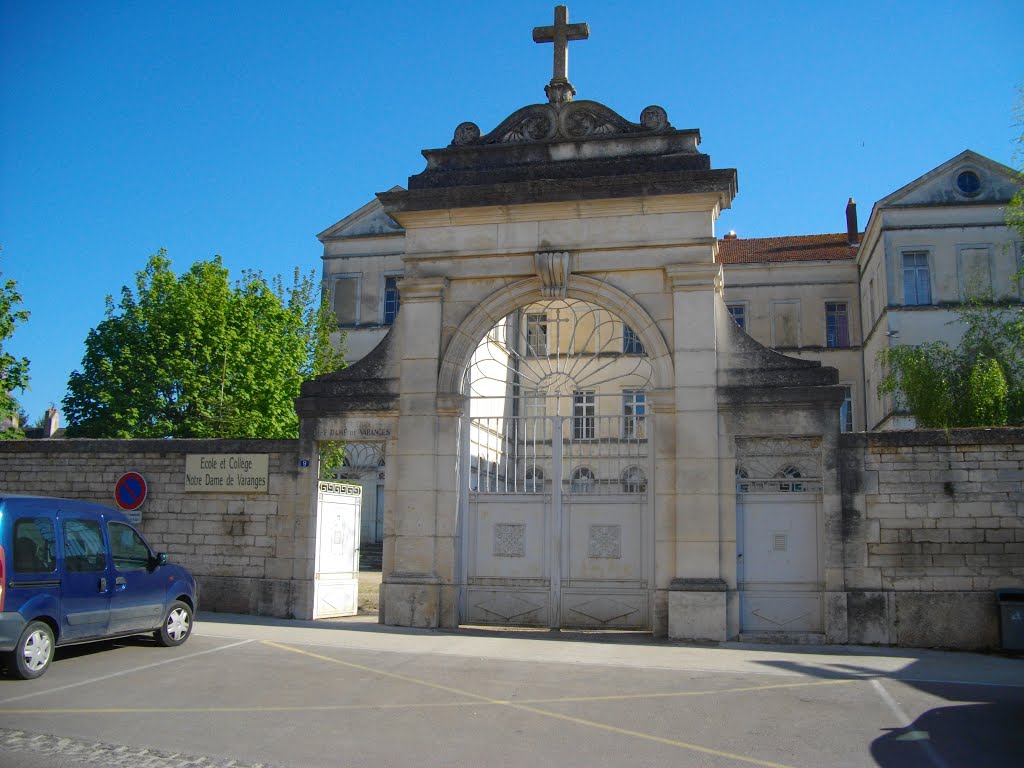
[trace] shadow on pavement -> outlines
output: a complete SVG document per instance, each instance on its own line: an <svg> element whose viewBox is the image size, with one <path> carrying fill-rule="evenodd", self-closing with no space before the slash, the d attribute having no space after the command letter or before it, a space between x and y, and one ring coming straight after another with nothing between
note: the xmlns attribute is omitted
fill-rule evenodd
<svg viewBox="0 0 1024 768"><path fill-rule="evenodd" d="M973 686L969 699L977 703L934 708L925 712L907 727L892 730L874 741L871 746L871 754L877 764L883 768L929 768L967 766L974 768L1016 768L1024 764L1024 700L1019 689L981 689ZM934 690L935 695L949 697L950 691L948 686L943 690Z"/></svg>
<svg viewBox="0 0 1024 768"><path fill-rule="evenodd" d="M826 679L860 679L898 682L935 698L959 703L931 708L906 725L888 729L871 743L870 752L875 764L883 768L1016 768L1024 765L1024 662L994 656L891 649L884 649L885 656L910 659L910 663L897 672L886 674L858 664L833 664L824 666L792 660L762 660L759 664ZM898 692L888 691L894 703L886 707L886 715L896 721L903 720L896 712L901 706ZM968 667L983 670L986 681L981 684L964 678Z"/></svg>

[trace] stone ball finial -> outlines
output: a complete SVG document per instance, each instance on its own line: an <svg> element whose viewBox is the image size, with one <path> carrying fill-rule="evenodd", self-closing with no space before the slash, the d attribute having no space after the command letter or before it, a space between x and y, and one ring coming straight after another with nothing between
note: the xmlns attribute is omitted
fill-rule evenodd
<svg viewBox="0 0 1024 768"><path fill-rule="evenodd" d="M654 105L650 105L642 110L640 117L640 124L645 128L656 131L670 127L666 110L660 106Z"/></svg>
<svg viewBox="0 0 1024 768"><path fill-rule="evenodd" d="M474 122L463 122L456 127L454 134L452 145L459 146L473 143L480 139L481 129Z"/></svg>

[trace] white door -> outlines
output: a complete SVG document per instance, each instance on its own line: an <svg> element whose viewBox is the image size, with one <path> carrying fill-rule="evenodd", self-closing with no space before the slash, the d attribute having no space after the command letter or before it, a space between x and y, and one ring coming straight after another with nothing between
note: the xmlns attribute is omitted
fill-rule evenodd
<svg viewBox="0 0 1024 768"><path fill-rule="evenodd" d="M318 482L316 554L314 573L314 619L354 615L358 612L358 587L360 515L362 490L360 486L344 483Z"/></svg>
<svg viewBox="0 0 1024 768"><path fill-rule="evenodd" d="M819 566L818 501L813 494L788 493L770 494L741 494L737 496L738 522L737 571L740 600L740 627L742 632L822 632L822 577Z"/></svg>

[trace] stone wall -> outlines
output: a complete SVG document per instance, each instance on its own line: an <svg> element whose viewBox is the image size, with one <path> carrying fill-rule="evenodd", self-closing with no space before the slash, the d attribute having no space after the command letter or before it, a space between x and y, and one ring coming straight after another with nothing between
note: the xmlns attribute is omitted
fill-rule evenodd
<svg viewBox="0 0 1024 768"><path fill-rule="evenodd" d="M915 647L996 648L1001 644L995 588L1024 586L1024 429L867 433L840 436L837 467L842 491L841 540L845 604L848 643ZM200 580L202 609L308 619L312 612L315 476L313 468L300 468L298 441L106 440L0 441L0 493L38 494L83 499L112 506L115 481L126 471L139 471L150 484L139 527L155 547L192 570ZM269 458L268 493L188 492L185 488L185 462L188 454L266 454Z"/></svg>
<svg viewBox="0 0 1024 768"><path fill-rule="evenodd" d="M148 496L141 508L141 530L154 547L192 570L200 584L201 609L269 616L310 618L314 543L313 508L314 468L299 469L298 441L228 440L31 440L27 441L0 441L0 492L65 497L91 501L114 507L114 486L120 476L129 470L141 473L148 483ZM189 492L185 485L185 463L188 454L266 454L270 462L267 493Z"/></svg>
<svg viewBox="0 0 1024 768"><path fill-rule="evenodd" d="M849 642L923 647L990 648L999 647L999 612L994 590L1003 587L1024 587L1024 429L988 429L974 430L891 432L843 435L840 446L843 510L843 534Z"/></svg>

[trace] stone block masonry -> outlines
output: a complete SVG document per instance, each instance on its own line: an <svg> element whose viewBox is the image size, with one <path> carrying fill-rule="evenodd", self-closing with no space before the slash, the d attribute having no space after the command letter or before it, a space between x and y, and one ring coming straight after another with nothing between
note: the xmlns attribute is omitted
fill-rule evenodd
<svg viewBox="0 0 1024 768"><path fill-rule="evenodd" d="M280 617L311 618L313 581L315 460L306 469L299 466L299 441L225 440L28 440L0 442L0 492L75 498L115 507L114 484L127 471L137 471L147 480L148 496L141 508L140 530L155 548L190 569L199 580L201 609ZM267 493L186 490L186 456L201 455L236 456L253 454L268 456Z"/></svg>
<svg viewBox="0 0 1024 768"><path fill-rule="evenodd" d="M830 545L843 586L829 592L831 610L846 611L846 635L832 637L836 642L991 650L1000 646L999 615L994 589L1024 586L1024 429L868 433L841 436L836 467L841 489L841 522ZM143 474L150 492L142 508L140 529L155 547L191 569L199 579L204 610L300 618L311 618L315 536L315 465L300 468L299 441L113 440L0 440L0 492L71 497L113 506L116 479L129 470ZM186 490L186 456L199 454L268 456L267 493Z"/></svg>
<svg viewBox="0 0 1024 768"><path fill-rule="evenodd" d="M972 429L968 430L895 432L843 435L841 443L844 560L850 642L980 649L999 647L998 607L993 590L1004 587L1024 587L1024 429Z"/></svg>

